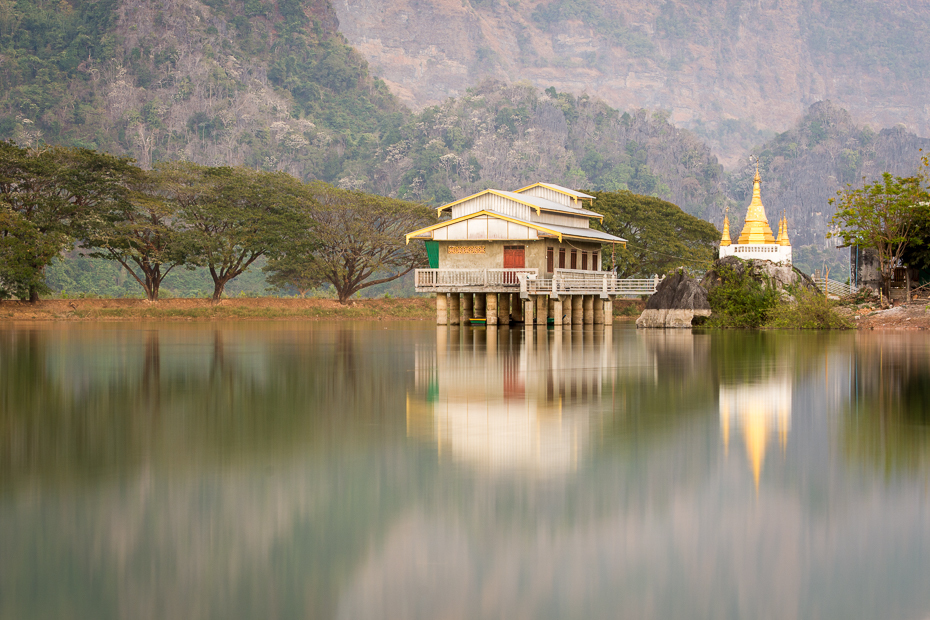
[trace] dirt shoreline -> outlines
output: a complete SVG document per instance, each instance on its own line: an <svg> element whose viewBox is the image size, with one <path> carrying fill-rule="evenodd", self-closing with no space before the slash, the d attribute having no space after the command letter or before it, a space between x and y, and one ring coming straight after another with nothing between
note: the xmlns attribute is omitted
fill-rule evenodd
<svg viewBox="0 0 930 620"><path fill-rule="evenodd" d="M175 298L149 302L142 299L52 299L35 302L0 300L0 321L146 321L279 320L410 320L435 321L435 304L433 298L356 299L345 306L332 299L309 299L262 297L258 298L227 298L214 305L210 299ZM636 320L645 303L636 300L618 300L614 306L615 321Z"/></svg>

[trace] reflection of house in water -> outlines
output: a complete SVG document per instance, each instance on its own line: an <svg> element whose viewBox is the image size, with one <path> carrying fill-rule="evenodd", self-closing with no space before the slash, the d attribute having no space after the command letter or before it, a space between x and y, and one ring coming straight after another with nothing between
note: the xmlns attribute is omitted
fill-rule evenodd
<svg viewBox="0 0 930 620"><path fill-rule="evenodd" d="M791 418L792 383L789 375L783 374L765 381L738 385L721 385L719 389L719 402L721 431L725 449L728 450L731 430L742 434L747 456L752 469L755 483L757 488L769 441L776 435L783 451L786 447Z"/></svg>
<svg viewBox="0 0 930 620"><path fill-rule="evenodd" d="M551 331L534 341L532 333L507 328L482 330L452 327L439 329L436 348L417 351L415 389L407 398L407 422L408 436L436 444L440 459L448 458L493 471L528 470L543 473L559 473L574 469L588 441L591 404L600 401L602 387L613 366L610 357L610 331Z"/></svg>

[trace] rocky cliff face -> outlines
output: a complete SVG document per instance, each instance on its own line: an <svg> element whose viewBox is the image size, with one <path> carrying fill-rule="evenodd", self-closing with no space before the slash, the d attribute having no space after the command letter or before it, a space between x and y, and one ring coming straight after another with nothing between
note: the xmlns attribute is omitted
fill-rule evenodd
<svg viewBox="0 0 930 620"><path fill-rule="evenodd" d="M728 165L766 133L785 129L813 103L827 98L850 111L855 121L885 128L900 123L920 135L930 134L930 110L924 97L930 82L930 2L841 2L837 0L709 0L705 2L633 0L624 3L590 0L334 0L341 31L403 100L416 108L438 103L488 76L511 81L528 80L539 87L599 96L617 109L660 108L671 112L670 122L702 133Z"/></svg>

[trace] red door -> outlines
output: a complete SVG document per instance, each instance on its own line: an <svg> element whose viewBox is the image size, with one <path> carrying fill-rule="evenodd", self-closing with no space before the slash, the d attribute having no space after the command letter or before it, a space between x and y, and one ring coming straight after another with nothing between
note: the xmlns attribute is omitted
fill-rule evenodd
<svg viewBox="0 0 930 620"><path fill-rule="evenodd" d="M505 269L519 269L525 267L525 250L524 246L504 246L504 263L503 265ZM516 284L518 281L515 273L504 273L504 282L507 284Z"/></svg>
<svg viewBox="0 0 930 620"><path fill-rule="evenodd" d="M525 250L524 246L504 246L504 269L519 268L525 268Z"/></svg>

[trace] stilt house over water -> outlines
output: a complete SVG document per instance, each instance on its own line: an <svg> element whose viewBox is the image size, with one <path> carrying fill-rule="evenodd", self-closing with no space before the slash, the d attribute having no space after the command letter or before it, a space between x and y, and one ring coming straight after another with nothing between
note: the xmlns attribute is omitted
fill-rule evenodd
<svg viewBox="0 0 930 620"><path fill-rule="evenodd" d="M600 214L588 209L595 197L550 183L537 183L515 191L489 189L440 207L437 213L451 216L437 224L406 234L406 241L423 240L426 244L431 268L416 270L416 291L437 293L437 322L456 324L483 319L490 325L511 322L569 324L602 324L611 322L613 300L620 290L614 273L601 270L605 244L625 244L625 240L590 227L590 220L603 218Z"/></svg>

